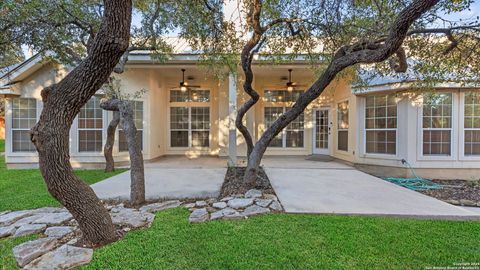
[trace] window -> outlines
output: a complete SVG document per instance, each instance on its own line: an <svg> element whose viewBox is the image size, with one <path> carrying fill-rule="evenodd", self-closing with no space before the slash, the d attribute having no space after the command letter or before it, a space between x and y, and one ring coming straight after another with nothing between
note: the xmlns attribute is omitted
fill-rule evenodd
<svg viewBox="0 0 480 270"><path fill-rule="evenodd" d="M137 142L140 142L141 149L143 150L143 102L141 101L132 101L133 116L135 124L137 131L137 137L136 135ZM119 151L121 152L128 151L128 146L126 136L120 125L119 130Z"/></svg>
<svg viewBox="0 0 480 270"><path fill-rule="evenodd" d="M303 92L302 90L286 91L288 90L265 90L264 97L265 95L265 101L268 102L295 102L298 98Z"/></svg>
<svg viewBox="0 0 480 270"><path fill-rule="evenodd" d="M452 122L452 93L443 93L441 94L430 94L423 97L422 115L423 139L423 155L436 155L451 156Z"/></svg>
<svg viewBox="0 0 480 270"><path fill-rule="evenodd" d="M179 90L170 90L170 143L171 147L209 147L210 121L210 107L204 105L210 101L210 90L189 90L186 92L182 92Z"/></svg>
<svg viewBox="0 0 480 270"><path fill-rule="evenodd" d="M276 147L299 148L304 147L304 115L303 113L294 120L281 132L270 142L269 147ZM290 108L286 107L265 107L264 112L264 120L267 129L285 112Z"/></svg>
<svg viewBox="0 0 480 270"><path fill-rule="evenodd" d="M480 93L470 92L465 93L464 110L464 155L467 156L480 155Z"/></svg>
<svg viewBox="0 0 480 270"><path fill-rule="evenodd" d="M99 97L93 96L80 110L78 117L78 148L79 152L101 152L103 145L103 112L99 105L100 101Z"/></svg>
<svg viewBox="0 0 480 270"><path fill-rule="evenodd" d="M345 101L338 104L337 109L338 122L337 126L338 136L337 140L338 146L337 144L337 149L343 151L348 151L348 138L349 118L348 120L349 114L349 105L348 101Z"/></svg>
<svg viewBox="0 0 480 270"><path fill-rule="evenodd" d="M395 99L395 95L380 95L378 96L369 96L366 98L365 119L365 129L366 147L365 149L366 153L389 154L396 155L396 149L397 119L397 105Z"/></svg>
<svg viewBox="0 0 480 270"><path fill-rule="evenodd" d="M12 152L33 152L37 150L33 144L30 139L30 135L29 131L35 124L37 119L36 100L32 98L13 98L12 101Z"/></svg>

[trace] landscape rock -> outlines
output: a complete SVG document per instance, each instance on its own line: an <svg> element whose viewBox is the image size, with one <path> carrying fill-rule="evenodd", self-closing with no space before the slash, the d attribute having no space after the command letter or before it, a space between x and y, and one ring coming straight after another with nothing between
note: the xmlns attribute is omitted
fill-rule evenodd
<svg viewBox="0 0 480 270"><path fill-rule="evenodd" d="M156 213L156 212L168 209L177 207L181 205L181 202L178 200L171 200L173 201L168 201L156 203L151 204L143 206L138 210L143 211L144 211L152 213Z"/></svg>
<svg viewBox="0 0 480 270"><path fill-rule="evenodd" d="M13 254L16 260L18 265L21 267L25 266L33 260L50 251L56 246L57 242L56 238L40 238L40 239L29 241L19 245L13 248Z"/></svg>
<svg viewBox="0 0 480 270"><path fill-rule="evenodd" d="M155 215L151 213L147 212L142 212L135 209L127 208L118 208L120 212L112 213L111 215L113 223L117 225L123 226L127 226L135 228L143 227L152 223L155 217Z"/></svg>
<svg viewBox="0 0 480 270"><path fill-rule="evenodd" d="M459 200L459 203L463 206L476 206L476 202L475 202L471 200L470 200L463 199Z"/></svg>
<svg viewBox="0 0 480 270"><path fill-rule="evenodd" d="M270 209L266 208L256 205L252 205L245 209L243 213L242 214L246 216L256 215L260 214L269 213L270 211Z"/></svg>
<svg viewBox="0 0 480 270"><path fill-rule="evenodd" d="M16 222L11 225L16 226L14 227L18 228L24 225L34 223L34 222L42 217L43 217L44 214L36 214L32 216L28 216L16 221Z"/></svg>
<svg viewBox="0 0 480 270"><path fill-rule="evenodd" d="M10 236L15 234L16 228L13 226L9 226L5 227L0 227L0 238L2 238Z"/></svg>
<svg viewBox="0 0 480 270"><path fill-rule="evenodd" d="M208 205L206 201L196 201L195 204L196 207L204 207Z"/></svg>
<svg viewBox="0 0 480 270"><path fill-rule="evenodd" d="M259 190L255 189L252 189L248 190L245 194L245 198L258 198L262 197L262 192Z"/></svg>
<svg viewBox="0 0 480 270"><path fill-rule="evenodd" d="M281 205L278 201L273 201L270 205L269 207L271 207L269 208L275 211L282 211L283 209Z"/></svg>
<svg viewBox="0 0 480 270"><path fill-rule="evenodd" d="M40 224L55 225L60 225L72 219L74 217L68 212L61 212L57 213L50 213L45 215L41 218L34 221L34 223Z"/></svg>
<svg viewBox="0 0 480 270"><path fill-rule="evenodd" d="M233 215L237 215L239 214L238 211L235 210L231 208L225 208L218 211L214 212L210 215L210 220L214 220L219 219L225 216L225 215L229 215L229 216Z"/></svg>
<svg viewBox="0 0 480 270"><path fill-rule="evenodd" d="M205 221L209 219L209 214L206 208L201 208L199 209L195 209L191 214L189 218L189 222L192 223L204 222Z"/></svg>
<svg viewBox="0 0 480 270"><path fill-rule="evenodd" d="M33 209L32 211L32 214L37 214L54 213L58 213L67 212L69 211L65 208L51 207L44 207L42 208Z"/></svg>
<svg viewBox="0 0 480 270"><path fill-rule="evenodd" d="M272 201L271 199L256 199L255 202L256 205L263 207L268 207Z"/></svg>
<svg viewBox="0 0 480 270"><path fill-rule="evenodd" d="M207 200L207 204L212 204L216 202L216 199L215 198L211 198Z"/></svg>
<svg viewBox="0 0 480 270"><path fill-rule="evenodd" d="M46 228L47 227L46 224L27 224L22 226L17 229L14 235L16 237L29 235L43 232Z"/></svg>
<svg viewBox="0 0 480 270"><path fill-rule="evenodd" d="M251 198L245 198L247 199L240 198L236 198L228 201L228 206L235 209L244 208L249 206L253 204L253 199Z"/></svg>
<svg viewBox="0 0 480 270"><path fill-rule="evenodd" d="M54 227L50 227L45 230L44 234L48 236L48 237L61 238L65 236L74 231L74 228L69 226L56 226Z"/></svg>
<svg viewBox="0 0 480 270"><path fill-rule="evenodd" d="M76 247L67 245L64 245L59 248L44 255L28 264L24 269L38 270L57 269L70 269L81 266L87 264L91 261L93 255L93 251L92 249Z"/></svg>
<svg viewBox="0 0 480 270"><path fill-rule="evenodd" d="M219 209L223 209L227 207L227 203L223 202L215 202L217 203L213 203L212 206L215 208Z"/></svg>
<svg viewBox="0 0 480 270"><path fill-rule="evenodd" d="M191 208L195 207L195 203L189 203L182 205L186 208Z"/></svg>
<svg viewBox="0 0 480 270"><path fill-rule="evenodd" d="M33 211L29 210L23 210L21 211L17 211L8 213L0 216L0 226L7 226L12 224L18 220L31 215Z"/></svg>
<svg viewBox="0 0 480 270"><path fill-rule="evenodd" d="M6 210L8 211L4 211L0 212L0 216L7 214L11 212L10 210Z"/></svg>
<svg viewBox="0 0 480 270"><path fill-rule="evenodd" d="M271 194L265 194L264 193L263 198L268 199L275 200L273 201L278 201L278 199L275 195Z"/></svg>
<svg viewBox="0 0 480 270"><path fill-rule="evenodd" d="M224 213L223 218L224 219L230 220L233 219L241 219L245 218L245 216L237 211L236 211L232 213L230 212Z"/></svg>
<svg viewBox="0 0 480 270"><path fill-rule="evenodd" d="M222 202L224 202L234 199L234 197L228 196L230 197L225 197L220 200Z"/></svg>

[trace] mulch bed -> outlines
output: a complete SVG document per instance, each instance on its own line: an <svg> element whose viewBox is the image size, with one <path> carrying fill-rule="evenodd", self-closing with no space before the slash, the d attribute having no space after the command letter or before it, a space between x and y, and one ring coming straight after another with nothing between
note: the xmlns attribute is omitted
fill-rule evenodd
<svg viewBox="0 0 480 270"><path fill-rule="evenodd" d="M243 182L243 178L244 172L245 174L246 167L229 167L226 174L225 179L220 192L220 198L222 198L234 195L243 194L251 189L256 189L260 190L265 193L271 194L275 194L275 193L265 172L260 166L259 170L259 174L257 176L257 180L255 185L249 185Z"/></svg>
<svg viewBox="0 0 480 270"><path fill-rule="evenodd" d="M446 185L443 189L433 190L419 191L424 194L431 196L441 200L448 201L454 201L467 200L475 202L480 204L480 181L450 180L431 180L434 182L439 184Z"/></svg>

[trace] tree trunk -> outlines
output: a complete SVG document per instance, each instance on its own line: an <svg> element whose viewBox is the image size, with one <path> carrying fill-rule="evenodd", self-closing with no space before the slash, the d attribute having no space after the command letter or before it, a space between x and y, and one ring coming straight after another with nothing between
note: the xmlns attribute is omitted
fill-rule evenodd
<svg viewBox="0 0 480 270"><path fill-rule="evenodd" d="M118 111L114 111L113 114L113 118L109 124L108 128L107 129L107 139L104 148L104 154L106 162L105 172L113 172L115 169L114 161L112 151L113 153L113 148L115 140L115 132L120 121L120 114Z"/></svg>
<svg viewBox="0 0 480 270"><path fill-rule="evenodd" d="M343 46L338 50L327 68L317 81L305 92L299 97L293 107L278 118L263 134L257 143L256 143L248 160L247 168L244 175L244 181L251 184L255 183L260 163L267 148L272 139L282 131L286 126L300 115L312 101L319 97L325 89L336 76L339 73L346 68L361 63L373 63L385 61L391 56L399 50L408 32L410 25L423 14L439 2L439 0L416 0L399 13L391 28L388 36L382 44L376 43L372 41L365 46L366 41L361 44L355 44L351 46Z"/></svg>
<svg viewBox="0 0 480 270"><path fill-rule="evenodd" d="M109 243L117 239L115 229L110 216L90 186L74 175L69 159L69 133L73 120L83 106L107 80L113 69L129 44L132 5L131 0L105 0L105 14L99 31L92 43L87 57L63 79L56 85L43 89L41 93L44 106L39 122L32 128L31 139L38 151L40 170L50 193L55 198L68 209L78 223L82 233L82 243L86 245L97 246Z"/></svg>
<svg viewBox="0 0 480 270"><path fill-rule="evenodd" d="M145 189L144 168L143 155L141 149L141 141L137 140L137 131L133 116L133 110L131 102L123 100L111 99L103 102L100 104L101 108L107 110L120 112L122 128L126 136L130 159L131 185L130 202L131 206L136 207L144 203L145 201Z"/></svg>

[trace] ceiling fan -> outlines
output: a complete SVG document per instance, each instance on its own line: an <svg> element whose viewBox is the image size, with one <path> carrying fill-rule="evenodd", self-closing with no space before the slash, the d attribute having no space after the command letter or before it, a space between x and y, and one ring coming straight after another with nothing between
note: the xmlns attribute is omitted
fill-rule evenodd
<svg viewBox="0 0 480 270"><path fill-rule="evenodd" d="M185 73L186 69L181 69L182 73L182 80L179 84L179 89L180 87L181 92L185 92L190 89L193 88L200 88L200 86L198 85L189 85L189 83L185 81Z"/></svg>
<svg viewBox="0 0 480 270"><path fill-rule="evenodd" d="M292 69L288 69L289 72L288 81L286 84L286 87L288 92L292 92L295 88L296 86L300 86L300 85L296 83L298 82L292 82L292 71L293 71Z"/></svg>

